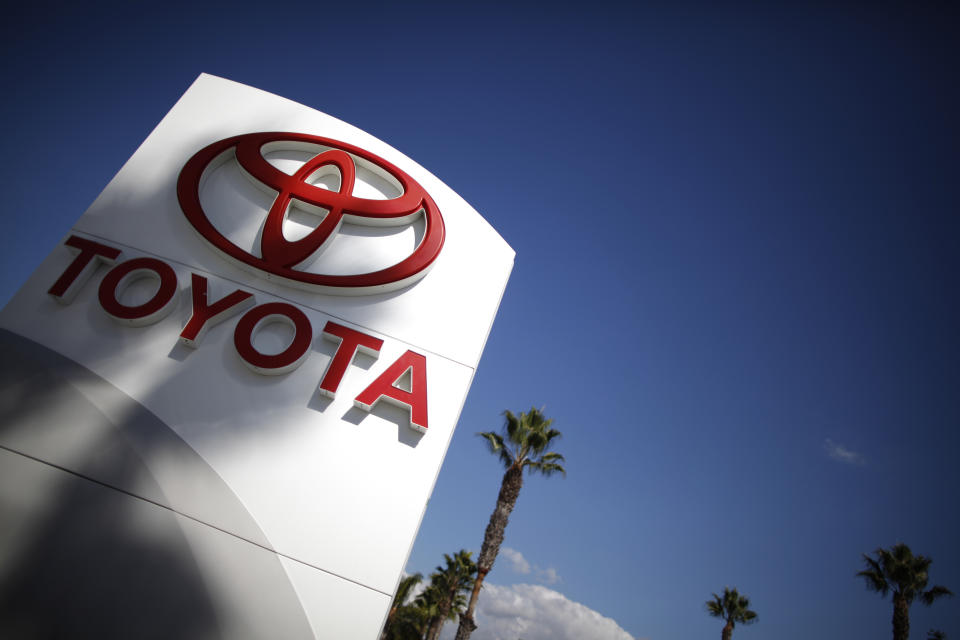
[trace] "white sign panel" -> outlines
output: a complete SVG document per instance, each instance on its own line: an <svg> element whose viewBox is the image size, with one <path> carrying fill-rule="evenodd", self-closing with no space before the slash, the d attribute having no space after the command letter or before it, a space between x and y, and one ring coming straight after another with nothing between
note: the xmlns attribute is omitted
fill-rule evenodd
<svg viewBox="0 0 960 640"><path fill-rule="evenodd" d="M375 638L386 615L512 268L514 253L478 213L426 170L382 142L339 120L274 95L202 74L0 314L0 516L0 632L68 632L89 625L148 626L163 637L282 637ZM62 608L72 597L83 614Z"/></svg>

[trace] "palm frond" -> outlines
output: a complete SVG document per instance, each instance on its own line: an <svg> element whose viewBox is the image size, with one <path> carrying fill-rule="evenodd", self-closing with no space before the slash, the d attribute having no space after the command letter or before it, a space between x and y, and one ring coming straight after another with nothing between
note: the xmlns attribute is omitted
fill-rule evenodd
<svg viewBox="0 0 960 640"><path fill-rule="evenodd" d="M527 434L526 439L526 443L529 449L537 453L543 450L548 443L548 441L543 432L535 429L530 429Z"/></svg>
<svg viewBox="0 0 960 640"><path fill-rule="evenodd" d="M880 562L867 554L863 554L863 559L868 569L858 572L856 575L865 579L868 590L878 592L884 597L888 594L890 586L886 579L884 570ZM877 549L878 556L879 556L882 549Z"/></svg>
<svg viewBox="0 0 960 640"><path fill-rule="evenodd" d="M505 410L503 414L505 418L504 430L511 442L519 445L523 443L520 438L520 429L521 423L520 419L509 410Z"/></svg>
<svg viewBox="0 0 960 640"><path fill-rule="evenodd" d="M393 606L397 607L405 604L410 595L416 586L422 581L423 577L421 573L416 573L402 579L399 584L394 599Z"/></svg>
<svg viewBox="0 0 960 640"><path fill-rule="evenodd" d="M709 614L714 617L723 617L724 613L723 603L720 597L716 593L713 594L714 600L706 600L706 606Z"/></svg>
<svg viewBox="0 0 960 640"><path fill-rule="evenodd" d="M503 438L498 434L494 432L481 432L476 434L486 440L491 453L498 453L504 446Z"/></svg>
<svg viewBox="0 0 960 640"><path fill-rule="evenodd" d="M922 593L920 597L923 603L928 606L932 604L938 599L947 596L952 596L955 594L946 587L940 585L936 585L927 591Z"/></svg>
<svg viewBox="0 0 960 640"><path fill-rule="evenodd" d="M514 456L512 451L506 445L502 436L494 432L483 432L476 434L485 439L490 452L497 455L505 467L509 467L513 462Z"/></svg>
<svg viewBox="0 0 960 640"><path fill-rule="evenodd" d="M856 575L865 579L867 589L871 591L879 592L882 596L886 596L889 590L889 585L881 574L870 571L859 571Z"/></svg>
<svg viewBox="0 0 960 640"><path fill-rule="evenodd" d="M548 477L556 473L559 473L566 476L566 470L562 465L555 463L527 460L524 465L530 469L530 470L541 474Z"/></svg>

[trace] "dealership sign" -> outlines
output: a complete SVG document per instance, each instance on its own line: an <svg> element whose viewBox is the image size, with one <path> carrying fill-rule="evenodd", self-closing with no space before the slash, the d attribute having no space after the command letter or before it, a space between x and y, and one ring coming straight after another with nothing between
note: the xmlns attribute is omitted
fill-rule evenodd
<svg viewBox="0 0 960 640"><path fill-rule="evenodd" d="M512 267L513 251L471 207L431 174L386 144L336 119L273 95L203 74L184 95L0 314L0 516L13 532L0 539L0 634L28 629L55 635L67 627L42 612L55 607L71 622L70 630L148 627L168 637L189 637L203 619L211 636L375 638L386 615ZM48 583L72 585L55 599Z"/></svg>

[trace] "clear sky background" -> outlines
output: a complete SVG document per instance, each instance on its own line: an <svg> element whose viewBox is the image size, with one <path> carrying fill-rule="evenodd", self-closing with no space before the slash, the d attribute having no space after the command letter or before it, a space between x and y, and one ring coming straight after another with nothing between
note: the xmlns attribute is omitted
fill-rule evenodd
<svg viewBox="0 0 960 640"><path fill-rule="evenodd" d="M526 637L693 639L718 636L722 625L703 610L711 593L731 584L750 596L760 623L735 630L734 638L835 639L890 637L891 607L854 578L862 553L900 541L933 558L932 580L960 592L960 435L960 194L960 15L954 3L872 7L662 4L627 8L609 3L477 4L226 3L220 6L130 2L114 5L15 5L0 24L3 200L0 303L5 303L200 72L212 73L293 99L356 125L404 152L462 194L517 251L517 263L407 569L427 572L460 547L478 551L502 473L474 432L499 428L501 410L542 406L564 435L557 448L568 457L568 478L529 478L507 530L506 550L489 576L478 639ZM960 638L960 599L912 608L913 638L937 627Z"/></svg>

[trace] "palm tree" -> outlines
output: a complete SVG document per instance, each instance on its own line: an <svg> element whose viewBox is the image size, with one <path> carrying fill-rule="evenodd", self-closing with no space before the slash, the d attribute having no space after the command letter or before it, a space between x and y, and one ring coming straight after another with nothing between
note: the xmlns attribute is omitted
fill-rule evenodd
<svg viewBox="0 0 960 640"><path fill-rule="evenodd" d="M564 458L561 454L548 451L553 441L562 436L559 431L551 428L552 419L546 419L541 410L532 407L529 412L517 416L508 410L504 412L505 420L502 433L486 432L478 434L486 440L491 453L498 455L505 469L496 505L488 523L477 564L478 568L477 575L466 611L461 615L456 640L469 640L471 634L476 628L473 616L482 583L492 567L504 537L504 531L522 486L524 469L531 473L539 473L548 476L558 472L565 475Z"/></svg>
<svg viewBox="0 0 960 640"><path fill-rule="evenodd" d="M747 597L738 593L736 588L725 587L722 597L714 593L713 598L705 603L710 616L722 618L726 623L722 631L722 640L730 640L736 623L751 624L757 621L757 614L749 609L750 603Z"/></svg>
<svg viewBox="0 0 960 640"><path fill-rule="evenodd" d="M472 552L461 550L452 557L444 553L446 567L437 566L435 573L431 575L431 588L436 594L436 613L427 631L426 640L437 640L444 624L448 619L453 620L462 610L466 603L463 593L469 590L478 566L472 561Z"/></svg>
<svg viewBox="0 0 960 640"><path fill-rule="evenodd" d="M384 626L383 632L381 636L381 640L387 640L392 637L391 631L398 609L405 605L406 601L414 589L422 580L422 574L416 573L402 579L399 584Z"/></svg>
<svg viewBox="0 0 960 640"><path fill-rule="evenodd" d="M417 622L416 628L418 632L417 640L423 640L427 637L435 622L440 616L440 601L442 597L441 592L437 585L431 583L420 593L412 604L412 608L416 609L416 614L415 618Z"/></svg>
<svg viewBox="0 0 960 640"><path fill-rule="evenodd" d="M387 640L423 640L432 615L435 614L435 607L425 607L422 598L426 591L418 596L412 603L398 607L396 614L388 631Z"/></svg>
<svg viewBox="0 0 960 640"><path fill-rule="evenodd" d="M927 607L941 597L954 594L944 586L937 585L924 592L928 582L928 572L932 559L920 555L914 556L909 547L902 543L898 543L889 550L879 548L875 551L876 559L865 553L863 558L867 568L856 575L865 579L868 590L879 592L884 598L892 590L893 606L894 610L892 621L894 640L907 640L909 636L909 609L915 599L919 598Z"/></svg>

